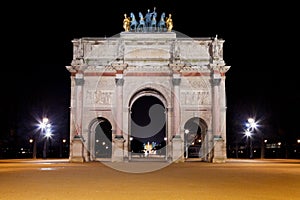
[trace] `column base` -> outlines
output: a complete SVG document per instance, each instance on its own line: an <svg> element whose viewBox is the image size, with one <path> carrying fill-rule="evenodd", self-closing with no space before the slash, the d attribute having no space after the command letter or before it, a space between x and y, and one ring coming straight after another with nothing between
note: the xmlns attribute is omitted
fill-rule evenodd
<svg viewBox="0 0 300 200"><path fill-rule="evenodd" d="M123 162L124 160L124 146L125 138L124 140L123 136L117 136L113 139L114 145L113 147L112 162Z"/></svg>
<svg viewBox="0 0 300 200"><path fill-rule="evenodd" d="M85 162L85 160L83 154L83 141L82 137L78 136L75 136L73 139L71 144L70 155L69 161L72 162Z"/></svg>
<svg viewBox="0 0 300 200"><path fill-rule="evenodd" d="M218 138L218 136L216 137L215 135L214 140L214 151L213 151L214 153L212 161L214 163L225 163L226 161L226 150L224 142L225 142L223 138L219 136Z"/></svg>
<svg viewBox="0 0 300 200"><path fill-rule="evenodd" d="M178 136L176 135L172 140L172 154L173 152L172 158L173 162L177 163L182 162L184 162L184 156L183 141L180 136Z"/></svg>
<svg viewBox="0 0 300 200"><path fill-rule="evenodd" d="M78 162L81 163L85 162L85 159L82 157L70 157L69 161L75 163L75 162L78 163Z"/></svg>

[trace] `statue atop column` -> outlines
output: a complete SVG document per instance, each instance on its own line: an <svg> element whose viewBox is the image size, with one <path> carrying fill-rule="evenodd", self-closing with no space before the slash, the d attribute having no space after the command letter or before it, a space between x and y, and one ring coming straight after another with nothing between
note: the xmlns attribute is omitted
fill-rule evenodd
<svg viewBox="0 0 300 200"><path fill-rule="evenodd" d="M222 47L223 49L222 44L220 41L219 43L218 36L216 35L213 41L212 46L213 44L213 50L212 48L213 52L213 58L218 59L222 58L223 54L222 56Z"/></svg>
<svg viewBox="0 0 300 200"><path fill-rule="evenodd" d="M126 33L127 32L130 30L130 17L127 17L127 15L125 12L124 17L123 23L123 27Z"/></svg>
<svg viewBox="0 0 300 200"><path fill-rule="evenodd" d="M172 31L173 26L173 22L171 16L173 15L169 14L169 18L168 16L166 20L167 31L170 32Z"/></svg>

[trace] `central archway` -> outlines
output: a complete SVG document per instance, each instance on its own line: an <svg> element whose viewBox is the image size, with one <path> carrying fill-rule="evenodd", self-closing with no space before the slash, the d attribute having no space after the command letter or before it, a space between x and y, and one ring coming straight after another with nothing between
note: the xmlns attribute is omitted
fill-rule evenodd
<svg viewBox="0 0 300 200"><path fill-rule="evenodd" d="M130 108L130 116L129 125L130 129L129 140L129 144L130 160L137 160L141 159L146 160L161 160L166 158L166 140L167 136L166 132L166 108L162 99L162 96L156 92L152 91L144 91L135 96L132 101Z"/></svg>

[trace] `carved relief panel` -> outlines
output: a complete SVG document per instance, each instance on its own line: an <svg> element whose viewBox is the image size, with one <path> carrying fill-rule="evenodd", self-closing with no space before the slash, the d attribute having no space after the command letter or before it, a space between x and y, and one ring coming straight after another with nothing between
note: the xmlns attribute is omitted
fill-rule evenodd
<svg viewBox="0 0 300 200"><path fill-rule="evenodd" d="M181 91L181 104L184 105L206 105L210 104L210 98L209 91L201 90L197 91Z"/></svg>
<svg viewBox="0 0 300 200"><path fill-rule="evenodd" d="M113 91L107 90L87 90L85 94L86 104L86 106L108 106L112 104L112 101Z"/></svg>

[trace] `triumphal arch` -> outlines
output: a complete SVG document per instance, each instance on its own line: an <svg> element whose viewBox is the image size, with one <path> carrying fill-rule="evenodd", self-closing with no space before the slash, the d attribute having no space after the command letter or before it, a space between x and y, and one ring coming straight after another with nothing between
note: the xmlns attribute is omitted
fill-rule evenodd
<svg viewBox="0 0 300 200"><path fill-rule="evenodd" d="M110 38L79 38L72 40L73 46L73 59L70 66L66 66L71 75L70 130L70 162L106 161L113 162L148 161L182 162L191 159L217 163L226 161L226 107L225 74L229 68L223 60L223 46L224 40L217 37L197 38L191 38L181 33L172 30L173 24L169 28L153 27L132 28L124 23L124 31Z"/></svg>

